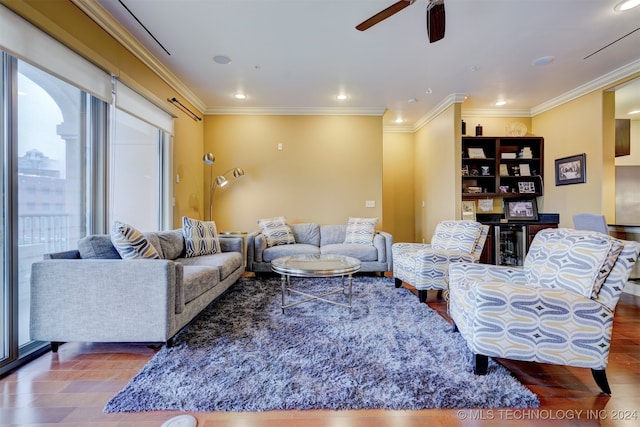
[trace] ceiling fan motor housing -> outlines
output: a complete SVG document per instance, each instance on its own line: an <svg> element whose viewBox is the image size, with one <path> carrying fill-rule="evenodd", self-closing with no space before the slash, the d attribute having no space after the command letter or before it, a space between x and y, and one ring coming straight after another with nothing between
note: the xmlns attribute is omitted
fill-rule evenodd
<svg viewBox="0 0 640 427"><path fill-rule="evenodd" d="M426 23L429 42L432 43L442 39L445 34L445 13L444 0L433 0L429 2L426 13Z"/></svg>

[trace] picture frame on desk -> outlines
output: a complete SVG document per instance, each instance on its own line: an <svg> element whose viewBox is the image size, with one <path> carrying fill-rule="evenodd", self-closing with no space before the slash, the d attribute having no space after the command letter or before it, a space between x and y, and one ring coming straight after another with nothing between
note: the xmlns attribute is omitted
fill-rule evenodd
<svg viewBox="0 0 640 427"><path fill-rule="evenodd" d="M462 201L462 220L471 220L476 221L476 206L475 201L471 200L467 200L469 201Z"/></svg>
<svg viewBox="0 0 640 427"><path fill-rule="evenodd" d="M528 199L504 199L504 215L507 220L531 221L538 221L538 215L537 202L535 198Z"/></svg>
<svg viewBox="0 0 640 427"><path fill-rule="evenodd" d="M582 153L577 155L561 158L555 160L555 186L582 183L586 183L586 154Z"/></svg>
<svg viewBox="0 0 640 427"><path fill-rule="evenodd" d="M518 182L518 192L522 194L533 194L536 192L535 183L530 181L522 181Z"/></svg>

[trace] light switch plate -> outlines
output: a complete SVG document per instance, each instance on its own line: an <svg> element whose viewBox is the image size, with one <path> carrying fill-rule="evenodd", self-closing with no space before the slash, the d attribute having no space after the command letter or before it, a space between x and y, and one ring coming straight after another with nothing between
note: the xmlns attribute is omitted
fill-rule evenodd
<svg viewBox="0 0 640 427"><path fill-rule="evenodd" d="M370 208L374 208L375 206L375 201L369 200L365 202L365 207Z"/></svg>

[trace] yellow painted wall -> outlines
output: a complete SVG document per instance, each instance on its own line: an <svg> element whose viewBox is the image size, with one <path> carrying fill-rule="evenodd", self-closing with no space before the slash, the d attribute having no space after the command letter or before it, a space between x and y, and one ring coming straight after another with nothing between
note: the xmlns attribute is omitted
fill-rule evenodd
<svg viewBox="0 0 640 427"><path fill-rule="evenodd" d="M560 226L573 227L573 214L585 213L605 214L608 222L614 222L615 200L611 201L615 194L614 177L610 176L612 168L606 167L602 155L612 156L606 162L614 162L611 144L613 138L611 125L604 120L605 114L610 115L609 121L613 120L612 106L610 97L605 97L601 91L595 91L535 116L531 122L536 133L545 137L545 156L544 175L545 189L542 207L539 206L540 211L560 213ZM585 153L587 166L586 174L587 182L579 184L555 186L555 159L575 155Z"/></svg>
<svg viewBox="0 0 640 427"><path fill-rule="evenodd" d="M417 131L415 140L416 146L415 166L416 170L416 233L415 242L429 242L437 224L443 220L460 218L461 184L460 174L461 164L460 110L460 104L453 104Z"/></svg>
<svg viewBox="0 0 640 427"><path fill-rule="evenodd" d="M180 183L174 186L175 207L174 212L174 227L181 227L181 217L185 215L203 219L203 165L201 159L203 148L203 123L194 120L171 105L166 99L177 97L193 111L198 111L195 107L184 100L167 84L90 19L68 0L50 0L46 1L28 0L0 0L1 3L38 27L113 75L117 76L125 83L150 98L152 102L161 103L161 108L171 112L177 117L174 122L175 132L174 139L173 176L180 174Z"/></svg>
<svg viewBox="0 0 640 427"><path fill-rule="evenodd" d="M236 166L245 169L246 175L223 189L216 190L214 197L214 218L220 230L254 231L258 228L256 221L261 218L284 215L292 223L314 222L324 224L346 224L349 217L379 217L377 229L385 229L382 214L382 118L363 116L246 116L206 115L204 130L204 151L211 151L216 157L214 176ZM375 201L375 208L365 208L365 201ZM208 187L209 176L206 170L204 181ZM277 148L279 143L284 147L280 152Z"/></svg>
<svg viewBox="0 0 640 427"><path fill-rule="evenodd" d="M414 133L404 133L384 132L383 137L383 216L385 220L385 230L393 235L394 242L413 242L415 237L415 202L414 197L415 181L415 165L414 160L415 154Z"/></svg>

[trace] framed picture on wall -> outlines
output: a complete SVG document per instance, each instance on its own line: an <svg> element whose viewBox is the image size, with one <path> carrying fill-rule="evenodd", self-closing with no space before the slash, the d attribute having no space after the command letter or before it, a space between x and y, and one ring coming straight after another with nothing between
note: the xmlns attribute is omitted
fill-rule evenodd
<svg viewBox="0 0 640 427"><path fill-rule="evenodd" d="M535 198L530 199L505 199L504 204L504 214L506 219L511 220L529 220L534 221L538 220L537 202Z"/></svg>
<svg viewBox="0 0 640 427"><path fill-rule="evenodd" d="M586 183L586 153L581 154L558 159L555 160L555 182L556 186L580 183Z"/></svg>

